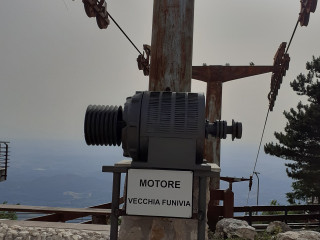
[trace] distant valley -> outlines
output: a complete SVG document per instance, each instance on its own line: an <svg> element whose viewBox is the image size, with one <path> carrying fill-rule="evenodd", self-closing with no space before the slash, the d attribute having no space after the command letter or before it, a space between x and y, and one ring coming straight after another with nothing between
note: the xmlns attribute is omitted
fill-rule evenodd
<svg viewBox="0 0 320 240"><path fill-rule="evenodd" d="M112 179L112 173L102 173L101 169L102 165L111 165L123 159L122 154L122 149L113 147L88 147L82 142L42 141L29 143L26 141L13 141L11 144L11 162L8 174L8 181L0 183L0 202L6 201L10 204L14 204L19 203L25 205L51 206L70 207L85 207L105 203L111 201ZM269 204L272 199L276 199L282 204L286 204L285 193L290 191L291 180L287 178L282 160L268 157L263 155L259 163L258 170L262 169L260 176L260 189L259 204ZM222 148L222 156L221 163L222 171L221 176L249 177L253 161L252 152L248 146L232 145L225 144ZM233 183L233 189L235 193L235 205L246 205L248 190L248 182ZM250 194L249 205L256 204L256 196L257 182L255 177L254 184ZM222 182L222 188L226 189L228 185Z"/></svg>

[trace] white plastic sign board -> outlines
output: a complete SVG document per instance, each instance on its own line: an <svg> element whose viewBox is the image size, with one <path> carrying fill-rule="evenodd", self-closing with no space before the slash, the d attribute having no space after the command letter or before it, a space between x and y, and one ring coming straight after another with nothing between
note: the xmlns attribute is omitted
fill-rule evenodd
<svg viewBox="0 0 320 240"><path fill-rule="evenodd" d="M128 169L127 187L126 206L126 211L127 215L161 216L165 217L192 218L192 201L193 179L193 171L156 170L150 169Z"/></svg>

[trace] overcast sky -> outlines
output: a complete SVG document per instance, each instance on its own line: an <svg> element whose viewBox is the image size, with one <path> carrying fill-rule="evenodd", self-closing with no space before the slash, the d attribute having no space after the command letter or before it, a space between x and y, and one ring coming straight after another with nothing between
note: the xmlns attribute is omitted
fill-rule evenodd
<svg viewBox="0 0 320 240"><path fill-rule="evenodd" d="M19 0L15 1L0 1L0 140L8 140L13 142L18 139L35 140L83 140L83 124L86 107L90 104L123 105L127 96L133 95L136 90L147 90L148 80L137 67L136 60L138 54L112 22L106 31L98 29L94 18L89 19L85 13L82 1L58 0ZM289 40L298 17L300 6L300 0L266 0L262 1L252 0L195 0L193 65L223 65L227 63L234 65L248 65L250 61L258 65L272 65L274 55L281 42ZM234 119L243 123L243 137L229 145L236 144L252 146L252 157L256 154L268 105L267 95L269 91L271 74L262 75L228 82L223 85L223 100L222 119L230 121ZM270 114L263 143L274 140L273 132L282 130L286 122L281 112L295 106L300 99L290 88L289 83L301 72L305 72L305 63L314 56L320 56L320 17L319 9L310 16L309 27L299 26L289 51L291 59L290 68L283 82L276 101L274 111ZM109 0L108 10L137 46L142 50L142 44L151 44L152 0ZM192 80L192 91L205 92L205 84ZM230 138L223 142L231 142Z"/></svg>

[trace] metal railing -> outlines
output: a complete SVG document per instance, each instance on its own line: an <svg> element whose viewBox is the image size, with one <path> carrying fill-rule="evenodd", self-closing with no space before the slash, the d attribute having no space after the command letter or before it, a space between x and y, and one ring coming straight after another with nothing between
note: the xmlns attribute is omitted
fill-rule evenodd
<svg viewBox="0 0 320 240"><path fill-rule="evenodd" d="M7 178L7 168L9 167L8 163L9 165L9 142L0 141L0 182L3 181L5 181Z"/></svg>

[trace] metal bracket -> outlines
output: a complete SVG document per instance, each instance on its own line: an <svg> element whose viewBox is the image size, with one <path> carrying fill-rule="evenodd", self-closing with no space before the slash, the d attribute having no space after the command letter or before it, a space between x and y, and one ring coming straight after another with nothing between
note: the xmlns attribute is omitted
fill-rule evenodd
<svg viewBox="0 0 320 240"><path fill-rule="evenodd" d="M283 78L286 74L286 72L289 68L289 64L290 60L289 54L285 53L286 46L286 42L282 42L279 47L274 57L274 70L272 74L270 87L270 91L268 95L269 105L269 111L273 111L274 104L276 100L277 95L281 85Z"/></svg>
<svg viewBox="0 0 320 240"><path fill-rule="evenodd" d="M150 70L150 62L151 50L151 46L144 43L143 48L144 49L143 54L140 54L137 59L138 67L139 70L143 70L143 72L145 76L149 76ZM145 56L146 53L146 58Z"/></svg>

